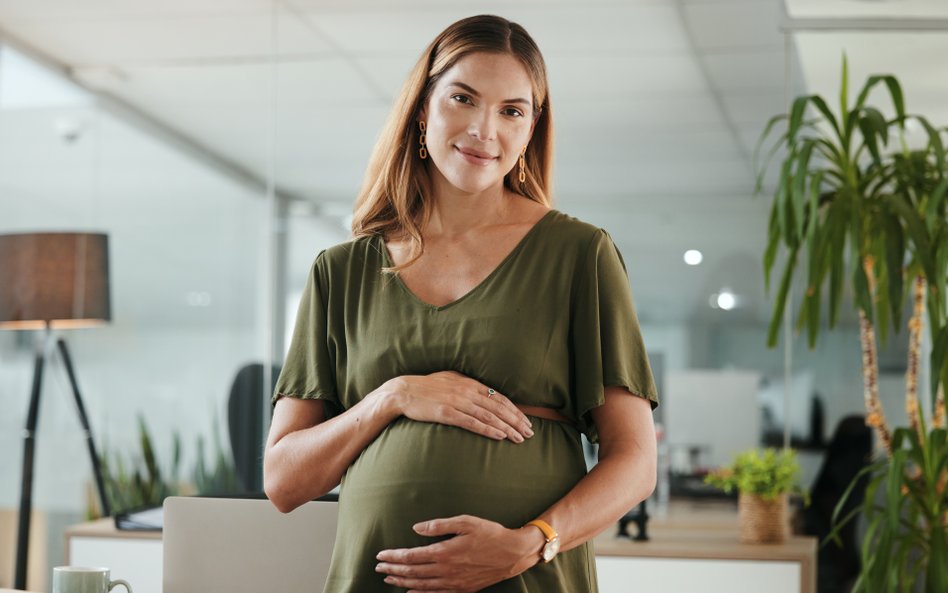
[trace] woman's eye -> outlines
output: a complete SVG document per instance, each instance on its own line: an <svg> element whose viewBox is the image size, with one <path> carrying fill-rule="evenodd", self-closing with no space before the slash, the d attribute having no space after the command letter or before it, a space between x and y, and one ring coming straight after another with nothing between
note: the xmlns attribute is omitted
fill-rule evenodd
<svg viewBox="0 0 948 593"><path fill-rule="evenodd" d="M465 95L459 94L457 94L450 97L453 99L460 99L458 102L471 104L470 103L470 98Z"/></svg>
<svg viewBox="0 0 948 593"><path fill-rule="evenodd" d="M505 114L516 117L522 117L523 113L519 110L514 108L509 108L504 111Z"/></svg>

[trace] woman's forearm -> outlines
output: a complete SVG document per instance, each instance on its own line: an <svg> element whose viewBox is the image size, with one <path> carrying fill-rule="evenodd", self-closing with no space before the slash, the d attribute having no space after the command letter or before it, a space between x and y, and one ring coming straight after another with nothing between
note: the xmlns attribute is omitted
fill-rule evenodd
<svg viewBox="0 0 948 593"><path fill-rule="evenodd" d="M527 417L500 393L493 399L485 397L488 387L456 371L440 371L427 375L404 375L391 379L339 416L324 421L321 409L308 406L277 410L268 440L264 463L265 492L279 510L287 512L327 492L337 485L353 461L392 421L401 416L420 422L431 422L459 427L479 435L497 440L506 438L518 443L533 435Z"/></svg>
<svg viewBox="0 0 948 593"><path fill-rule="evenodd" d="M657 476L657 444L650 403L647 399L636 396L622 386L605 386L604 391L604 404L590 411L599 433L599 462L568 494L553 505L539 517L554 527L560 535L561 550L571 549L594 537L654 492Z"/></svg>
<svg viewBox="0 0 948 593"><path fill-rule="evenodd" d="M313 426L291 432L268 445L264 461L264 486L268 497L281 512L289 512L301 505L328 492L338 485L347 469L363 450L400 414L392 396L395 392L394 386L388 382L369 394L357 404L337 416Z"/></svg>
<svg viewBox="0 0 948 593"><path fill-rule="evenodd" d="M539 517L554 527L560 535L561 552L578 546L600 533L643 500L649 497L654 490L656 477L656 459L649 452L636 450L631 446L610 452L607 456L600 455L599 463L565 496Z"/></svg>

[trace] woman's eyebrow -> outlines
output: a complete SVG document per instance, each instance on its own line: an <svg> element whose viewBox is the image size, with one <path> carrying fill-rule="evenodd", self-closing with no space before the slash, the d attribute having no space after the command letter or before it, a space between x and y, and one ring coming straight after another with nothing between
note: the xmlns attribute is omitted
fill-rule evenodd
<svg viewBox="0 0 948 593"><path fill-rule="evenodd" d="M476 97L480 97L480 93L472 87L460 81L453 81L447 86L454 86L462 88ZM528 100L523 98L514 98L501 101L504 103L521 103L531 107L532 103Z"/></svg>

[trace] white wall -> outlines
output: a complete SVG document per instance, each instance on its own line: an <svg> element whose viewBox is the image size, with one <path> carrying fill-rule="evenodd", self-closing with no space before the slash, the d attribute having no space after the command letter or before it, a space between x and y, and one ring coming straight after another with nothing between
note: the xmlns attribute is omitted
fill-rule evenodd
<svg viewBox="0 0 948 593"><path fill-rule="evenodd" d="M664 363L666 372L678 369L688 368L690 364L689 355L689 328L682 324L664 324L650 323L642 321L640 327L648 352L661 352L664 356Z"/></svg>
<svg viewBox="0 0 948 593"><path fill-rule="evenodd" d="M860 341L857 327L838 327L832 330L823 329L816 349L809 349L803 336L795 337L792 362L794 373L804 371L812 374L813 388L822 395L826 412L826 432L828 438L838 421L847 415L864 413ZM713 329L707 350L709 367L717 368L756 369L768 376L780 379L783 375L783 336L780 340L781 346L771 350L766 347L766 328L740 325L731 327L721 326ZM893 410L892 419L894 423L905 423L905 413L897 414L904 406L904 373L906 350L906 333L903 329L900 336L891 336L886 347L879 346L879 357L881 373L880 394L886 408Z"/></svg>
<svg viewBox="0 0 948 593"><path fill-rule="evenodd" d="M732 370L679 370L669 373L667 384L668 404L665 417L668 443L676 453L686 446L706 446L700 457L702 463L712 467L729 463L735 454L758 444L760 435L760 413L758 399L759 371Z"/></svg>

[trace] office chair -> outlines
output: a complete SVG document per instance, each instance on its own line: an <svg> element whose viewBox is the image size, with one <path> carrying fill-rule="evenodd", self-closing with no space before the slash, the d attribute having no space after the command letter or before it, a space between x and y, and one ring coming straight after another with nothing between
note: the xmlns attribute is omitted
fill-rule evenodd
<svg viewBox="0 0 948 593"><path fill-rule="evenodd" d="M248 492L263 492L263 458L265 442L264 425L265 419L269 423L269 398L278 378L281 367L274 365L272 369L270 390L264 390L263 363L251 363L243 366L236 375L231 390L228 402L228 421L229 433L236 472L243 489Z"/></svg>
<svg viewBox="0 0 948 593"><path fill-rule="evenodd" d="M871 462L872 434L862 415L852 415L842 419L837 426L827 449L822 466L811 490L811 505L803 511L803 534L818 536L821 543L832 529L831 520L833 511L846 489L858 473ZM843 543L842 548L836 542L829 542L818 550L818 593L848 593L860 570L860 557L856 531L857 520L853 519L838 533ZM844 517L855 508L862 505L868 476L863 476L850 494L838 517Z"/></svg>

